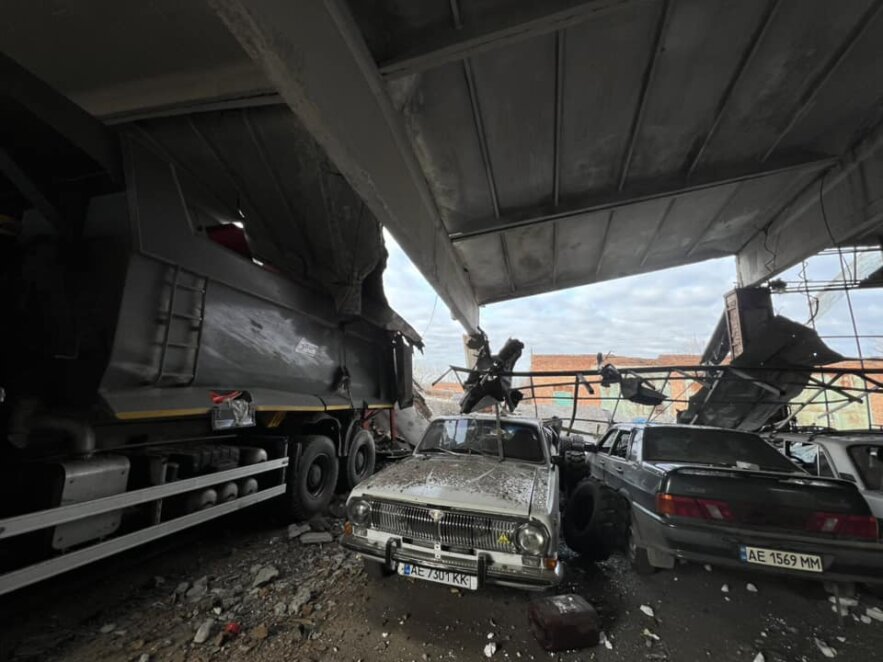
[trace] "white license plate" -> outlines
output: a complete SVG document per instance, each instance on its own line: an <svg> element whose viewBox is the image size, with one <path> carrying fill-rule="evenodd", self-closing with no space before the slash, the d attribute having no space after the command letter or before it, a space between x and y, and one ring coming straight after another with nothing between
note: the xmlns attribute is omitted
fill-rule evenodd
<svg viewBox="0 0 883 662"><path fill-rule="evenodd" d="M407 563L399 563L397 569L398 574L407 577L411 577L465 589L474 590L478 589L478 580L477 576L447 570L423 567Z"/></svg>
<svg viewBox="0 0 883 662"><path fill-rule="evenodd" d="M747 546L740 546L740 557L743 562L801 571L822 573L823 570L822 556Z"/></svg>

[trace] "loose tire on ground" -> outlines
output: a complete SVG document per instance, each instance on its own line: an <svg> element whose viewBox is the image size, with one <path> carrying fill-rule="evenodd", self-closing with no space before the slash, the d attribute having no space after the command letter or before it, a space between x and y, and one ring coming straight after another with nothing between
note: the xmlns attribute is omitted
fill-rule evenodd
<svg viewBox="0 0 883 662"><path fill-rule="evenodd" d="M376 451L372 434L366 430L359 430L355 434L349 448L345 468L345 474L346 486L351 489L374 473L376 458Z"/></svg>
<svg viewBox="0 0 883 662"><path fill-rule="evenodd" d="M578 486L568 500L563 519L563 530L565 542L575 551L592 561L603 561L609 558L613 551L624 546L627 525L625 521L622 497L597 481L587 480Z"/></svg>
<svg viewBox="0 0 883 662"><path fill-rule="evenodd" d="M285 496L285 513L288 519L296 521L308 519L325 511L334 495L338 477L339 470L334 443L327 437L318 434L291 437L291 464L287 472L287 490ZM295 463L298 444L301 448L300 459Z"/></svg>
<svg viewBox="0 0 883 662"><path fill-rule="evenodd" d="M372 579L382 579L391 575L395 572L388 568L384 563L365 558L363 556L363 568L366 575Z"/></svg>

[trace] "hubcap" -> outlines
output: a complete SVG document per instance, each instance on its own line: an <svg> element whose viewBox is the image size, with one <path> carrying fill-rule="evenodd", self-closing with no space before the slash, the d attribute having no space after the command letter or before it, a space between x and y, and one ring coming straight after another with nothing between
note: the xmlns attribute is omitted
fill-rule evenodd
<svg viewBox="0 0 883 662"><path fill-rule="evenodd" d="M364 470L367 463L367 454L363 448L357 451L355 459L355 468L357 474L361 474Z"/></svg>
<svg viewBox="0 0 883 662"><path fill-rule="evenodd" d="M307 487L310 493L315 496L321 489L323 487L325 471L322 465L323 458L317 458L310 467L307 474Z"/></svg>

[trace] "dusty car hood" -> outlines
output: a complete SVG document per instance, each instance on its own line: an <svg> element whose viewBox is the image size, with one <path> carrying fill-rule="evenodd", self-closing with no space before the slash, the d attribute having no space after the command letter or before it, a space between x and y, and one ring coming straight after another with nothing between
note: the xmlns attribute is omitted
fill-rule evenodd
<svg viewBox="0 0 883 662"><path fill-rule="evenodd" d="M537 489L545 490L544 485L538 485L549 468L544 465L537 466L476 456L455 457L445 456L434 456L429 458L413 457L390 466L357 486L352 495L443 506L467 510L501 513L527 517L530 513L532 497Z"/></svg>

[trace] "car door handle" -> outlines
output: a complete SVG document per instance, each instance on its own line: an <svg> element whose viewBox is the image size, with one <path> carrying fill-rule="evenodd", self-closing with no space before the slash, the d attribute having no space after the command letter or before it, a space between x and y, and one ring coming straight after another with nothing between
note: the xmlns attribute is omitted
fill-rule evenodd
<svg viewBox="0 0 883 662"><path fill-rule="evenodd" d="M624 471L622 467L615 467L615 471L619 473L623 473L623 471Z"/></svg>

